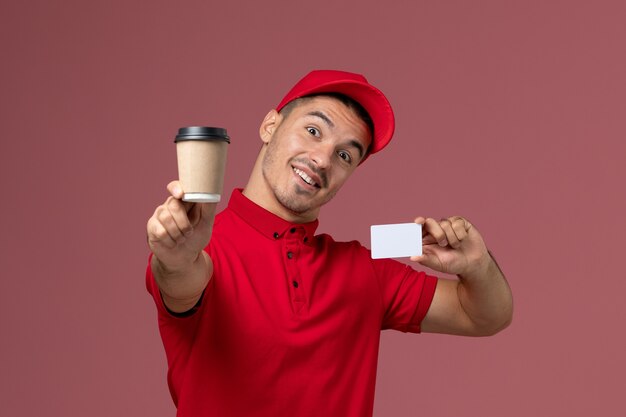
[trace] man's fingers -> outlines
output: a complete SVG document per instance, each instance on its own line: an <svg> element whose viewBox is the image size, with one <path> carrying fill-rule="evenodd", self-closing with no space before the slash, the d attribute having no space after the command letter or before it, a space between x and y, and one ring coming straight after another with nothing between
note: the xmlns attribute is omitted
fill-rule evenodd
<svg viewBox="0 0 626 417"><path fill-rule="evenodd" d="M419 216L415 218L414 222L422 225L422 245L431 245L434 243L439 244L440 241L445 244L443 246L447 245L449 243L445 239L445 234L435 219L427 218Z"/></svg>
<svg viewBox="0 0 626 417"><path fill-rule="evenodd" d="M430 235L426 235L422 240L422 244L423 246L428 245L437 244L437 243L436 239L432 236Z"/></svg>
<svg viewBox="0 0 626 417"><path fill-rule="evenodd" d="M426 267L436 270L440 270L441 264L438 259L436 255L430 254L425 253L418 256L414 256L410 257L411 261L417 262Z"/></svg>
<svg viewBox="0 0 626 417"><path fill-rule="evenodd" d="M446 236L448 243L451 247L455 249L460 246L460 242L453 228L451 220L444 219L439 223Z"/></svg>
<svg viewBox="0 0 626 417"><path fill-rule="evenodd" d="M453 216L448 219L456 223L458 221L459 223L465 230L467 232L473 227L471 223L466 219L460 216Z"/></svg>
<svg viewBox="0 0 626 417"><path fill-rule="evenodd" d="M164 224L171 235L172 231L176 236L172 235L175 240L178 240L179 235L185 236L190 234L193 229L188 216L186 208L182 202L170 196L164 205L167 211L163 217L168 223Z"/></svg>
<svg viewBox="0 0 626 417"><path fill-rule="evenodd" d="M182 233L176 224L173 218L169 212L166 207L161 207L156 214L156 219L161 226L173 241L182 241L184 237Z"/></svg>
<svg viewBox="0 0 626 417"><path fill-rule="evenodd" d="M170 194L170 195L179 200L182 200L184 193L180 181L176 180L171 182L167 185L167 189Z"/></svg>
<svg viewBox="0 0 626 417"><path fill-rule="evenodd" d="M195 203L189 202L183 202L182 200L184 196L184 192L182 188L182 184L177 180L171 182L167 185L167 189L171 196L175 199L181 201L184 208L186 212L190 212L195 206Z"/></svg>
<svg viewBox="0 0 626 417"><path fill-rule="evenodd" d="M150 220L151 227L148 228L149 233L152 231L156 238L152 240L168 241L163 235L163 233L167 234L174 243L182 243L185 239L185 233L189 233L192 229L183 206L181 202L172 197L168 197L165 203L157 208L153 216ZM169 248L174 246L167 245Z"/></svg>
<svg viewBox="0 0 626 417"><path fill-rule="evenodd" d="M163 225L158 221L156 217L154 217L149 221L148 228L148 237L149 243L158 243L166 247L171 249L175 248L177 244L175 240L173 240Z"/></svg>
<svg viewBox="0 0 626 417"><path fill-rule="evenodd" d="M464 240L467 237L469 228L468 225L470 224L465 219L461 217L456 216L450 218L452 228L455 234L460 241Z"/></svg>
<svg viewBox="0 0 626 417"><path fill-rule="evenodd" d="M426 218L424 222L423 231L427 232L426 238L429 234L435 241L431 243L436 243L441 246L444 247L448 245L448 241L446 235L439 222L432 218Z"/></svg>
<svg viewBox="0 0 626 417"><path fill-rule="evenodd" d="M442 247L449 246L453 248L458 248L463 240L467 238L469 229L473 226L467 220L459 216L454 216L438 221L432 218L425 218L420 216L415 219L414 222L422 225L422 235L423 237L422 244L425 245L437 244Z"/></svg>

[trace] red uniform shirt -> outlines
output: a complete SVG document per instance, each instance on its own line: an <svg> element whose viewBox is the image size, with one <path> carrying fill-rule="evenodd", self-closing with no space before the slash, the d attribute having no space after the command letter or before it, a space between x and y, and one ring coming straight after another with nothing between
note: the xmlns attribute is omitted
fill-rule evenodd
<svg viewBox="0 0 626 417"><path fill-rule="evenodd" d="M369 251L357 242L336 242L328 235L313 236L319 222L292 224L263 209L235 190L226 209L217 215L210 244L206 249L214 262L214 272L197 310L189 316L179 317L170 314L165 308L149 266L147 273L147 286L157 305L160 330L169 364L168 383L180 417L229 416L288 416L343 417L372 415L380 329L392 329L417 333L434 295L437 280L394 260L372 260Z"/></svg>

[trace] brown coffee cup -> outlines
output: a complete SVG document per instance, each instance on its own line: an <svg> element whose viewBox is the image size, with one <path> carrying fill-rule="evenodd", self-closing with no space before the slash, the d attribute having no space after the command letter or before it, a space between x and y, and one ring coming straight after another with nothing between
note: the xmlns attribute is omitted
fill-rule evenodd
<svg viewBox="0 0 626 417"><path fill-rule="evenodd" d="M230 140L225 128L192 126L180 128L175 139L177 154L179 179L184 193L183 201L205 203L218 203L221 199L228 146Z"/></svg>

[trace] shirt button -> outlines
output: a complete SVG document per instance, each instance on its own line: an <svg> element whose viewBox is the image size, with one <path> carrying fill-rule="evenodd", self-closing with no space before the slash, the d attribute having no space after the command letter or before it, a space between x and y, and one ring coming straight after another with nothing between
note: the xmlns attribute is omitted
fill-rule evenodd
<svg viewBox="0 0 626 417"><path fill-rule="evenodd" d="M306 243L308 241L308 237L304 237L303 241Z"/></svg>
<svg viewBox="0 0 626 417"><path fill-rule="evenodd" d="M297 228L291 228L290 231L291 233L295 233L296 229Z"/></svg>
<svg viewBox="0 0 626 417"><path fill-rule="evenodd" d="M294 280L292 283L294 287L294 288L298 288L299 285L297 281Z"/></svg>
<svg viewBox="0 0 626 417"><path fill-rule="evenodd" d="M279 237L279 233L277 232L276 231L273 235L275 239L278 239Z"/></svg>
<svg viewBox="0 0 626 417"><path fill-rule="evenodd" d="M293 258L293 253L291 252L287 252L287 256L290 260L291 259Z"/></svg>

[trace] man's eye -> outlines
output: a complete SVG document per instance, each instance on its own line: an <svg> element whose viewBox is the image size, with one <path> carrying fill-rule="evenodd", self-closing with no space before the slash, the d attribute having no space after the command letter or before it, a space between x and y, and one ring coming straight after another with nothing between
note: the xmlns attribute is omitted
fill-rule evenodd
<svg viewBox="0 0 626 417"><path fill-rule="evenodd" d="M312 135L318 137L320 136L320 134L319 130L313 127L307 127L307 131Z"/></svg>
<svg viewBox="0 0 626 417"><path fill-rule="evenodd" d="M341 151L337 154L339 154L339 157L347 162L351 162L352 161L351 157L349 153L345 151Z"/></svg>

